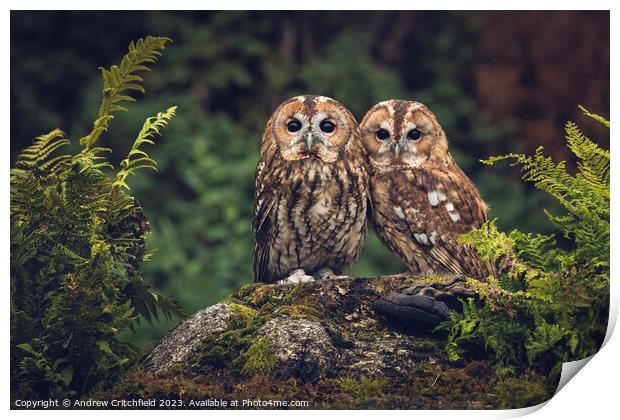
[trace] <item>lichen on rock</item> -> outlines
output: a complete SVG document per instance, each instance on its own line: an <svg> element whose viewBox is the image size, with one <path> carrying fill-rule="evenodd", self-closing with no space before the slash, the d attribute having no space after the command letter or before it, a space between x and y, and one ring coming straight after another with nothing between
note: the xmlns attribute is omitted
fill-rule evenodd
<svg viewBox="0 0 620 420"><path fill-rule="evenodd" d="M321 323L307 319L291 317L285 315L271 319L257 331L257 340L266 340L270 343L275 357L278 362L278 368L274 375L283 378L295 377L304 381L311 382L317 379L329 369L336 354L336 349L329 335Z"/></svg>
<svg viewBox="0 0 620 420"><path fill-rule="evenodd" d="M140 365L112 389L105 391L108 396L174 398L197 398L299 400L309 401L309 408L489 408L503 406L494 390L499 382L489 360L481 353L479 360L465 359L455 363L449 361L444 351L444 338L425 327L396 322L376 314L373 304L390 291L414 290L432 285L437 288L453 287L455 283L439 276L425 277L398 275L373 278L344 278L293 285L249 284L219 304L201 310L177 326L145 357ZM546 394L537 388L524 396L524 401L534 404Z"/></svg>
<svg viewBox="0 0 620 420"><path fill-rule="evenodd" d="M164 372L174 366L182 365L188 363L195 355L195 351L201 339L210 334L222 332L228 328L228 323L232 315L231 308L228 303L223 302L203 309L198 312L180 324L166 335L152 352L145 358L144 365L146 370L157 372Z"/></svg>

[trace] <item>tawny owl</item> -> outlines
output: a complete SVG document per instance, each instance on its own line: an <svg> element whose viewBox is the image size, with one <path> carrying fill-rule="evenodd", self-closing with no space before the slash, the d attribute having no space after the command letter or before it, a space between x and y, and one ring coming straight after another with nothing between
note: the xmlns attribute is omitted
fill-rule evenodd
<svg viewBox="0 0 620 420"><path fill-rule="evenodd" d="M472 247L458 243L457 239L460 235L480 226L485 222L487 207L474 184L457 165L449 153L446 135L433 113L421 103L401 100L389 100L376 105L369 110L360 125L364 144L368 154L371 177L370 185L371 219L378 236L389 249L398 255L411 272L425 274L438 273L470 276L482 279L495 272L493 265L489 262L481 260Z"/></svg>
<svg viewBox="0 0 620 420"><path fill-rule="evenodd" d="M333 99L322 96L298 96L285 101L275 111L268 122L263 135L260 160L257 166L255 188L253 271L255 282L276 282L294 273L305 278L320 271L339 274L356 259L366 235L367 192L369 179L367 165L357 122L345 107Z"/></svg>

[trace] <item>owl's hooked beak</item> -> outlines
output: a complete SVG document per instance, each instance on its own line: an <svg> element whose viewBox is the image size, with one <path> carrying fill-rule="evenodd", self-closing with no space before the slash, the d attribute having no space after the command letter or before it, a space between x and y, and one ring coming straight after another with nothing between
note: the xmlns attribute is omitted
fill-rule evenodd
<svg viewBox="0 0 620 420"><path fill-rule="evenodd" d="M393 152L395 157L398 158L400 155L411 151L411 149L409 145L406 140L406 139L401 138L397 140L396 140L392 143L393 145Z"/></svg>
<svg viewBox="0 0 620 420"><path fill-rule="evenodd" d="M305 142L308 148L308 149L312 149L314 145L326 143L325 142L319 135L318 135L312 131L308 131L305 135Z"/></svg>
<svg viewBox="0 0 620 420"><path fill-rule="evenodd" d="M317 145L322 144L326 144L326 141L318 134L309 129L307 132L303 133L298 136L292 141L291 146L294 145L304 144L308 151L315 149Z"/></svg>
<svg viewBox="0 0 620 420"><path fill-rule="evenodd" d="M398 158L400 153L400 147L399 143L395 143L394 148L394 154L396 158Z"/></svg>

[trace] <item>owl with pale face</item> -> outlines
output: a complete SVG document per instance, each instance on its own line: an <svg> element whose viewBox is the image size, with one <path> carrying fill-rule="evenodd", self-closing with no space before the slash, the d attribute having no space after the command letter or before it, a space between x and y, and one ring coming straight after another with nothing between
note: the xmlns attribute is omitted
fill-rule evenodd
<svg viewBox="0 0 620 420"><path fill-rule="evenodd" d="M459 236L481 226L487 219L486 212L487 208L477 188L458 166L449 153L446 135L433 113L421 103L401 100L390 100L376 104L367 112L360 125L363 143L368 155L371 178L369 192L371 204L371 221L379 237L385 245L403 261L412 273L466 275L481 279L495 273L494 266L488 261L482 261L472 247L458 243Z"/></svg>
<svg viewBox="0 0 620 420"><path fill-rule="evenodd" d="M255 282L277 282L296 272L312 275L325 270L338 274L355 261L362 246L366 233L367 192L369 179L365 155L357 122L350 112L338 102L328 97L307 95L292 98L279 105L267 123L263 136L260 160L257 167L255 185L253 272Z"/></svg>

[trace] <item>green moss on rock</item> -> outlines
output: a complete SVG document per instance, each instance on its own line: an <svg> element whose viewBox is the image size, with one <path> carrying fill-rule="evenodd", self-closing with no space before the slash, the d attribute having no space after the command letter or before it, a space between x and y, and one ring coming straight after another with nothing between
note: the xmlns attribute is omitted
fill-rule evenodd
<svg viewBox="0 0 620 420"><path fill-rule="evenodd" d="M350 395L355 399L363 399L378 398L383 395L388 386L388 378L376 378L372 379L364 376L357 380L350 378L343 378L338 380L338 385L342 391Z"/></svg>
<svg viewBox="0 0 620 420"><path fill-rule="evenodd" d="M241 368L237 360L240 354L247 350L252 343L252 334L266 321L257 316L257 311L245 305L232 301L227 302L231 313L228 329L221 333L213 333L206 336L198 346L198 352L200 355L199 364L205 372L206 371L230 367Z"/></svg>
<svg viewBox="0 0 620 420"><path fill-rule="evenodd" d="M310 306L302 305L285 305L281 306L275 310L275 313L279 315L287 315L291 317L308 319L319 320L318 316L319 312L317 309Z"/></svg>
<svg viewBox="0 0 620 420"><path fill-rule="evenodd" d="M525 374L515 377L507 377L498 381L495 386L495 392L499 398L498 408L509 409L525 407L537 405L550 399L553 395L556 388L556 384L549 384L545 377L525 372Z"/></svg>
<svg viewBox="0 0 620 420"><path fill-rule="evenodd" d="M165 353L159 354L157 348L151 352L159 357L151 358L166 368L134 372L109 391L112 396L151 398L220 398L225 400L260 399L309 401L305 408L346 409L479 409L526 406L539 402L549 395L543 378L532 376L526 381L515 381L515 375L495 371L490 360L462 359L456 363L449 361L444 350L444 337L430 331L420 331L413 325L396 325L374 315L372 303L388 291L440 283L442 278L419 278L408 276L388 276L371 279L342 279L289 286L256 284L245 286L214 310L203 311L169 334ZM175 330L190 338L179 344L178 352L193 344L197 349L180 362L167 367L163 355L175 355ZM516 395L511 399L511 386L516 387ZM218 329L212 328L217 319Z"/></svg>
<svg viewBox="0 0 620 420"><path fill-rule="evenodd" d="M253 343L250 346L241 356L245 361L241 369L241 373L245 376L252 376L259 373L264 374L270 373L277 366L277 360L273 353L269 340L264 337L260 337Z"/></svg>
<svg viewBox="0 0 620 420"><path fill-rule="evenodd" d="M233 315L232 322L240 326L244 326L248 325L251 321L255 319L257 315L257 311L250 307L243 304L237 303L231 300L228 304L231 311Z"/></svg>

